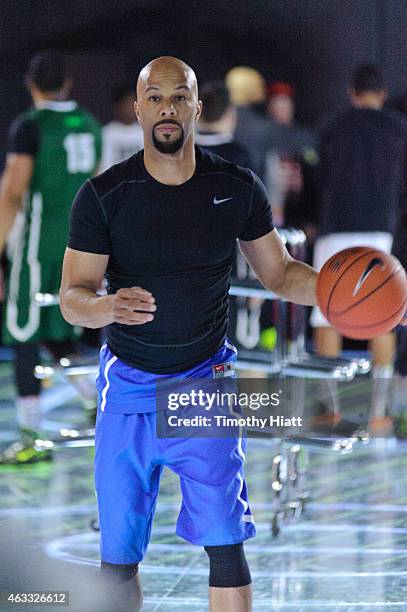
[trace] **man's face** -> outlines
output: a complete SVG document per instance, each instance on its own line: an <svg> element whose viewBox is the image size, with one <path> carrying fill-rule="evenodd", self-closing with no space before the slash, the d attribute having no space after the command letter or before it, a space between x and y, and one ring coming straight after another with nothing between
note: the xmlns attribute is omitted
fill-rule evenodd
<svg viewBox="0 0 407 612"><path fill-rule="evenodd" d="M154 67L139 81L137 91L137 100L135 104L135 111L140 124L144 130L145 138L160 152L166 154L174 154L180 150L185 142L190 138L194 131L195 124L200 115L201 105L197 95L196 80L182 67L165 65Z"/></svg>
<svg viewBox="0 0 407 612"><path fill-rule="evenodd" d="M282 94L283 95L276 95L271 97L268 108L269 112L276 122L283 125L289 125L292 123L294 115L294 106L292 98L290 96Z"/></svg>

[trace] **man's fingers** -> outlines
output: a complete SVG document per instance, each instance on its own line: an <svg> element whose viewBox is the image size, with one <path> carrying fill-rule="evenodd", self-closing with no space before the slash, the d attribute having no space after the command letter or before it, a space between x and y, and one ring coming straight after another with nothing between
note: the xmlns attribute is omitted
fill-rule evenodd
<svg viewBox="0 0 407 612"><path fill-rule="evenodd" d="M153 321L154 316L150 314L138 313L140 312L129 313L129 311L121 309L115 317L116 322L127 325L137 325L147 323Z"/></svg>
<svg viewBox="0 0 407 612"><path fill-rule="evenodd" d="M121 324L128 325L139 325L153 321L154 317L152 313L156 311L155 299L151 293L140 287L121 288L116 292L113 309L115 321Z"/></svg>
<svg viewBox="0 0 407 612"><path fill-rule="evenodd" d="M124 288L117 290L117 294L120 298L131 299L138 299L145 302L154 303L155 299L150 292L139 287L133 287L129 288Z"/></svg>
<svg viewBox="0 0 407 612"><path fill-rule="evenodd" d="M129 311L136 311L151 312L155 312L157 308L156 303L147 302L136 299L129 299L120 299L117 304L117 307Z"/></svg>

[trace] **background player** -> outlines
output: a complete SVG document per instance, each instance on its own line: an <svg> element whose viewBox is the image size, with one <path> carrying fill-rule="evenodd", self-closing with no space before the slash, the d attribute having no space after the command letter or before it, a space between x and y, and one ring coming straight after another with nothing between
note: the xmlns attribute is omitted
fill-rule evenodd
<svg viewBox="0 0 407 612"><path fill-rule="evenodd" d="M67 238L67 226L73 197L84 180L95 173L100 155L101 146L99 126L89 113L77 107L75 101L65 100L72 85L66 75L64 59L59 52L45 51L36 55L31 62L25 79L35 107L17 118L10 128L7 161L1 184L0 205L0 255L3 250L17 216L18 222L13 231L13 240L9 250L11 261L7 282L7 294L4 312L3 342L16 348L14 362L18 396L16 400L18 423L30 439L40 427L40 382L33 375L34 368L39 362L39 345L44 341L57 357L70 353L78 333L62 317L58 306L40 308L35 301L35 293L40 292L57 294L59 290L62 260ZM31 461L35 458L35 450L27 454L25 446L17 444L6 452L5 461L22 461L26 458Z"/></svg>
<svg viewBox="0 0 407 612"><path fill-rule="evenodd" d="M139 150L143 147L143 134L134 114L134 88L124 85L113 90L112 95L112 100L113 120L102 127L102 156L100 169L105 170L114 164L122 161Z"/></svg>
<svg viewBox="0 0 407 612"><path fill-rule="evenodd" d="M314 254L314 267L319 270L331 255L345 248L359 245L372 246L387 252L391 251L396 220L399 213L400 198L404 204L405 190L407 131L406 123L399 114L383 108L387 93L382 72L376 65L369 64L358 67L354 72L348 92L352 107L331 121L321 135L320 158L321 209L317 239ZM394 332L373 338L371 345L374 368L373 375L376 382L373 386L371 430L384 433L391 429L391 421L386 415L390 395L389 382L393 372L395 341ZM316 349L322 355L336 357L341 352L342 338L328 323L316 307L311 314L311 323L315 330Z"/></svg>
<svg viewBox="0 0 407 612"><path fill-rule="evenodd" d="M200 88L200 97L202 101L202 111L199 122L196 137L196 143L229 161L233 163L244 167L251 168L252 164L249 153L246 147L238 143L234 139L234 133L236 128L237 116L236 108L231 104L229 91L226 85L221 81L212 81L203 84Z"/></svg>
<svg viewBox="0 0 407 612"><path fill-rule="evenodd" d="M191 68L176 58L165 57L152 61L140 72L135 109L144 133L144 150L83 185L74 203L61 287L61 308L68 322L93 327L108 326L108 340L101 352L101 367L98 383L100 400L96 430L95 474L101 533L102 569L117 578L126 594L140 605L141 594L137 568L147 548L163 464L180 476L183 501L177 524L177 534L198 546L204 546L210 560L210 609L217 612L245 612L251 609L250 575L243 550L243 541L256 535L243 474L245 440L238 438L211 438L157 439L155 433L155 384L160 378L214 378L214 366L235 363L236 351L226 338L228 283L235 241L239 238L242 251L264 286L290 300L309 305L315 304L316 273L311 267L291 259L272 223L271 211L263 185L250 170L242 169L194 146L194 129L201 112L195 75ZM100 298L95 293L106 272L109 294Z"/></svg>

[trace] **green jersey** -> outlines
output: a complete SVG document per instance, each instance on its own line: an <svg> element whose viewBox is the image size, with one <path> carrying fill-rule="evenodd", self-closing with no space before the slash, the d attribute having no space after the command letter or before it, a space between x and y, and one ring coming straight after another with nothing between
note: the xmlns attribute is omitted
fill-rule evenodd
<svg viewBox="0 0 407 612"><path fill-rule="evenodd" d="M37 254L40 261L61 259L67 242L70 209L76 193L85 180L94 174L101 155L101 139L99 126L91 114L77 107L75 102L49 102L38 108L30 110L19 118L11 140L9 150L13 152L32 154L35 160L32 179L25 203L26 231L36 243L38 234Z"/></svg>
<svg viewBox="0 0 407 612"><path fill-rule="evenodd" d="M11 261L7 285L6 323L3 335L6 344L21 342L35 342L43 339L56 340L70 339L74 334L73 328L63 320L58 305L42 309L36 304L35 295L39 292L57 295L59 290L63 257L67 242L70 210L74 198L81 185L95 173L101 154L101 143L100 128L91 114L77 107L75 102L64 102L50 101L17 117L10 130L8 152L33 156L34 161L33 172L29 188L25 198L24 209L14 230L9 250Z"/></svg>

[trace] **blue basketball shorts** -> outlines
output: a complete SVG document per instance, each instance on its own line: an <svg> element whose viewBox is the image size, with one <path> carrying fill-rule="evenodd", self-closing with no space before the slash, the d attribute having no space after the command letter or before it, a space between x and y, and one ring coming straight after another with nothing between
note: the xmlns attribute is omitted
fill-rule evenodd
<svg viewBox="0 0 407 612"><path fill-rule="evenodd" d="M256 532L253 517L250 510L243 468L245 459L246 439L239 437L215 438L160 438L156 436L156 422L155 399L151 398L151 410L144 404L144 412L134 412L134 403L129 404L128 412L123 412L123 403L116 403L116 397L130 397L119 386L139 385L141 379L148 387L157 376L123 365L125 376L120 376L121 362L104 346L101 352L101 363L98 386L99 398L95 437L95 480L101 535L100 545L102 561L114 564L133 564L142 560L148 547L162 472L165 465L180 478L182 500L176 526L176 534L195 545L208 546L236 544L255 536ZM172 376L185 378L192 377L213 378L215 366L233 363L236 359L236 349L227 342L217 354L189 371ZM117 411L109 411L109 401L118 406ZM106 370L115 375L105 377Z"/></svg>

